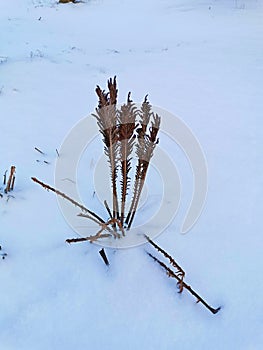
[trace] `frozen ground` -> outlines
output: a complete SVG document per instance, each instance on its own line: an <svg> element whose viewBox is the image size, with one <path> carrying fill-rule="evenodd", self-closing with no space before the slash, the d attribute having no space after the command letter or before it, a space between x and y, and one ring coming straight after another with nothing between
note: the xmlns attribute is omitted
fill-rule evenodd
<svg viewBox="0 0 263 350"><path fill-rule="evenodd" d="M0 263L1 292L0 305L0 342L2 350L65 349L197 349L216 349L261 350L263 345L262 328L262 192L262 152L263 4L261 0L216 0L89 1L76 5L58 5L52 0L15 0L0 2L0 111L1 115L0 166L1 174L12 165L17 165L17 181L13 198L0 198L0 243L9 256ZM71 246L64 243L66 238L76 236L61 216L55 197L31 182L30 177L36 176L52 185L56 152L67 133L78 120L93 111L97 101L94 91L96 84L104 85L107 78L117 74L121 101L130 89L135 101L140 101L147 92L151 102L164 108L179 116L190 126L202 145L207 158L209 174L209 191L205 209L198 222L188 234L180 235L179 230L188 200L191 175L186 161L178 149L178 167L183 179L184 198L176 220L156 241L174 256L187 272L187 281L214 306L222 305L222 310L214 317L186 292L178 296L174 281L168 279L160 268L151 261L144 251L147 246L117 251L106 250L112 266L108 269L102 262L96 245L82 244ZM36 146L46 153L45 157L35 151Z"/></svg>

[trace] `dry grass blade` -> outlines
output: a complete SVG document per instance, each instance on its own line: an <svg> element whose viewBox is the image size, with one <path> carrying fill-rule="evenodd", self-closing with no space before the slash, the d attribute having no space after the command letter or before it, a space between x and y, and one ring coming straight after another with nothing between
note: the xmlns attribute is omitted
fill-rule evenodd
<svg viewBox="0 0 263 350"><path fill-rule="evenodd" d="M216 308L216 309L212 307L198 294L188 285L183 281L182 284L184 289L185 288L186 289L197 299L197 303L202 303L208 310L214 314L215 314L222 308L220 307ZM179 283L180 281L180 277L178 277L176 273L167 266L166 265L166 264L161 261L148 252L147 253L148 255L164 269L169 277L175 278Z"/></svg>

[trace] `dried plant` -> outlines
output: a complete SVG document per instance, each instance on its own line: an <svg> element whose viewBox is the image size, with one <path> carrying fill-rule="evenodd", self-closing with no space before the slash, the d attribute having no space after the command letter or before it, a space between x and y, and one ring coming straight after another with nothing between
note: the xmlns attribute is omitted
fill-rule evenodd
<svg viewBox="0 0 263 350"><path fill-rule="evenodd" d="M152 112L150 103L147 100L147 95L139 112L140 118L140 125L141 127L136 130L138 134L137 139L138 141L136 145L137 165L136 170L133 196L131 205L126 219L126 223L129 230L131 226L138 206L141 193L145 182L146 176L150 161L153 155L154 150L159 141L157 138L157 136L160 126L160 117ZM149 129L149 133L147 133L148 124L152 117L151 126Z"/></svg>
<svg viewBox="0 0 263 350"><path fill-rule="evenodd" d="M15 166L11 166L10 173L7 183L7 185L5 189L5 193L7 193L13 190L14 188L15 176L15 172L16 168ZM4 184L6 180L5 181L5 176L4 179Z"/></svg>
<svg viewBox="0 0 263 350"><path fill-rule="evenodd" d="M119 145L118 144L118 136L117 117L116 108L118 89L117 91L116 77L115 76L113 80L109 78L108 85L109 92L107 93L98 86L97 85L96 92L99 98L98 107L94 115L97 120L98 127L103 137L103 141L105 145L104 149L105 153L108 158L110 168L111 176L112 191L113 203L113 218L119 219L118 195L117 190L118 152Z"/></svg>
<svg viewBox="0 0 263 350"><path fill-rule="evenodd" d="M175 268L177 269L176 274L179 279L178 282L179 292L180 294L183 290L183 280L185 276L185 272L184 271L178 263L177 265L177 263L172 256L168 254L165 250L160 247L154 242L146 235L144 235L147 240L158 252L162 253L164 257L168 259L171 265Z"/></svg>
<svg viewBox="0 0 263 350"><path fill-rule="evenodd" d="M62 192L54 188L49 185L42 182L36 178L35 177L31 177L32 181L33 181L37 183L42 186L42 187L48 191L51 191L62 197L73 204L74 205L78 207L84 212L88 213L94 219L92 220L96 220L97 223L102 224L100 223L105 224L105 221L95 213L88 209L84 206L80 204Z"/></svg>
<svg viewBox="0 0 263 350"><path fill-rule="evenodd" d="M149 164L158 141L157 136L160 126L160 117L152 112L152 107L148 101L146 96L139 111L130 98L130 93L128 94L127 103L122 105L119 111L116 107L118 90L117 89L116 78L108 80L108 93L97 86L96 91L99 101L95 116L100 131L103 136L103 141L105 145L104 150L110 165L113 202L113 218L117 218L124 226L124 220L128 229L130 229L136 212L138 207L140 197L144 185ZM125 214L127 196L130 188L131 180L129 173L132 167L133 149L136 148L135 154L137 161L136 171L134 180L132 201L127 216ZM117 182L119 169L121 173L120 188L121 186L121 204L119 213ZM137 118L139 118L139 124L135 123Z"/></svg>
<svg viewBox="0 0 263 350"><path fill-rule="evenodd" d="M127 103L123 104L119 110L117 107L117 99L118 93L116 77L108 80L108 93L97 85L96 92L99 99L95 116L104 144L104 151L108 160L110 171L110 177L112 193L112 211L105 200L104 205L109 217L108 221L103 219L95 213L62 192L48 185L33 177L32 180L42 186L44 189L52 191L82 210L78 216L91 220L100 227L96 234L85 237L72 238L65 240L68 244L87 241L91 243L101 239L110 238L119 239L125 236L125 228L130 229L136 213L148 170L155 148L159 141L157 137L160 127L161 118L152 111L152 107L148 101L146 96L140 108L137 108L130 98L130 93L128 94ZM212 307L202 298L184 281L185 273L179 264L162 248L145 235L146 239L156 251L162 254L164 258L168 259L172 268L147 251L147 254L165 270L168 276L176 279L180 294L186 289L200 302L215 315L220 309L220 307L216 309ZM11 189L14 178L15 167L12 166L6 189ZM132 189L130 173L133 165L133 158L135 158L136 169ZM132 199L128 213L126 216L126 202L130 190L132 194ZM100 254L106 265L110 265L105 252L102 248ZM118 198L121 198L121 203L118 202ZM37 151L43 153L38 148Z"/></svg>
<svg viewBox="0 0 263 350"><path fill-rule="evenodd" d="M168 276L176 279L179 290L179 293L183 293L182 292L184 288L188 290L197 300L196 302L199 303L199 302L203 304L206 308L214 314L215 314L222 308L220 307L216 308L216 309L212 307L196 292L192 289L190 285L186 284L184 281L185 273L181 267L175 261L165 250L160 247L147 236L145 234L145 236L148 241L158 252L162 253L164 257L168 259L171 265L175 268L176 268L176 271L174 271L170 268L163 262L151 254L152 253L147 252L147 254L165 270Z"/></svg>
<svg viewBox="0 0 263 350"><path fill-rule="evenodd" d="M130 184L130 180L129 173L132 167L132 153L135 141L135 137L134 133L136 126L136 115L137 109L130 99L130 92L127 100L127 104L122 105L119 114L118 118L119 124L119 135L120 149L121 169L121 173L122 177L121 182L121 214L120 221L123 226L125 214L125 205L128 192Z"/></svg>
<svg viewBox="0 0 263 350"><path fill-rule="evenodd" d="M90 241L91 243L99 239L103 238L107 238L111 236L115 238L120 238L120 235L110 228L112 221L105 222L101 217L81 204L80 204L70 197L68 196L64 193L54 188L49 185L42 182L33 176L31 179L35 182L42 186L42 187L48 191L51 191L55 193L71 203L82 210L82 213L78 214L78 216L90 219L96 223L100 226L100 230L94 235L92 235L85 237L70 239L66 240L67 243L72 243L86 241ZM105 234L101 233L105 230L109 232ZM87 214L83 214L84 211Z"/></svg>
<svg viewBox="0 0 263 350"><path fill-rule="evenodd" d="M126 102L118 110L117 105L118 90L117 87L116 77L108 80L107 87L109 91L102 90L98 85L95 90L98 97L98 106L94 115L96 119L99 130L102 135L102 139L104 144L104 152L108 160L110 171L110 177L112 193L112 211L105 200L104 203L106 210L109 215L110 219L106 221L65 194L33 177L33 181L39 184L44 188L52 191L70 202L74 205L80 208L82 212L79 216L95 221L99 226L99 230L95 235L91 235L84 238L75 238L67 240L68 243L87 241L92 242L99 239L111 237L120 238L125 236L125 227L130 228L134 218L145 181L149 163L153 155L153 152L158 142L157 136L160 125L160 117L152 112L151 107L146 96L139 110L131 99L129 93ZM130 173L133 163L133 157L137 158L137 163L135 176L132 189ZM126 215L126 204L129 191L132 193L132 200L128 215ZM43 153L40 149L35 148L36 151ZM106 229L107 233L103 233Z"/></svg>

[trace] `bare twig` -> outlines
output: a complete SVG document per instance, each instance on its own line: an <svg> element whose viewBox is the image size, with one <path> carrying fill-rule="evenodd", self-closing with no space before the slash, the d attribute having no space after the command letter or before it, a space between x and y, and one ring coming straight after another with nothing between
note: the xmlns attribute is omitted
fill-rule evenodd
<svg viewBox="0 0 263 350"><path fill-rule="evenodd" d="M106 253L104 248L102 248L99 252L99 253L101 256L105 264L108 266L110 265L109 262L108 257L107 259Z"/></svg>

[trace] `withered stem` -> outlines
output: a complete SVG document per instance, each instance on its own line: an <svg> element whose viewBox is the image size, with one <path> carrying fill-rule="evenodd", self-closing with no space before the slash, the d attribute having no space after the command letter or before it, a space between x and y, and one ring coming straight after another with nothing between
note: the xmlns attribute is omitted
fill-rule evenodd
<svg viewBox="0 0 263 350"><path fill-rule="evenodd" d="M220 307L219 307L216 309L212 307L199 295L188 285L183 281L181 281L180 277L177 276L176 273L167 266L161 261L150 253L148 251L147 254L162 267L165 269L168 275L174 278L180 283L182 283L183 288L186 288L191 294L197 298L197 302L201 302L208 310L214 314L215 314L222 308Z"/></svg>
<svg viewBox="0 0 263 350"><path fill-rule="evenodd" d="M42 182L36 178L34 177L30 178L35 182L42 186L44 189L49 190L53 192L67 200L73 204L78 207L83 211L88 213L98 220L100 222L104 224L105 224L105 221L95 213L91 211L71 198L62 192Z"/></svg>

